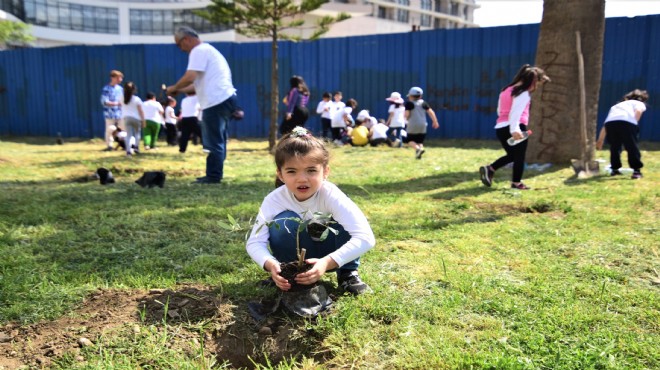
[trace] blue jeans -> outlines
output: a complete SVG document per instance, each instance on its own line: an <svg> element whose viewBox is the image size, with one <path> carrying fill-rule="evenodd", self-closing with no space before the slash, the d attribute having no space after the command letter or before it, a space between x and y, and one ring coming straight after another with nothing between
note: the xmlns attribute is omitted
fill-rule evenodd
<svg viewBox="0 0 660 370"><path fill-rule="evenodd" d="M401 127L399 127L395 128L389 128L388 136L395 138L392 140L396 139L400 140L398 144L400 148L403 144L402 139L402 132L403 128Z"/></svg>
<svg viewBox="0 0 660 370"><path fill-rule="evenodd" d="M281 220L284 218L300 218L300 215L292 211L283 211L274 218L273 223L269 227L269 240L270 248L275 258L281 262L291 262L297 260L296 241L296 233L299 223L293 220ZM306 230L301 231L299 235L300 247L306 249L305 259L314 258L322 258L335 251L349 241L351 237L340 224L334 223L329 226L338 231L337 235L329 231L328 237L322 242L313 241ZM358 258L340 267L337 271L338 273L342 270L357 270L360 262Z"/></svg>
<svg viewBox="0 0 660 370"><path fill-rule="evenodd" d="M203 147L209 151L206 162L206 176L209 180L218 181L222 180L223 176L223 168L226 157L226 145L228 137L227 126L233 112L237 105L237 100L235 94L221 103L203 110L203 118L201 123Z"/></svg>

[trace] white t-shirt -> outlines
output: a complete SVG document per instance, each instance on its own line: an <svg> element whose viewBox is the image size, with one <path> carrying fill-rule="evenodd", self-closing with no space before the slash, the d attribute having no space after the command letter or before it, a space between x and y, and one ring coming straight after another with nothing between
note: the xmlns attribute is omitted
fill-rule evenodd
<svg viewBox="0 0 660 370"><path fill-rule="evenodd" d="M626 100L615 105L610 108L607 118L605 119L605 123L613 121L624 121L638 126L638 122L635 115L635 111L643 112L646 110L646 106L644 103L637 100Z"/></svg>
<svg viewBox="0 0 660 370"><path fill-rule="evenodd" d="M344 119L345 116L349 116L352 112L352 108L344 106L340 109L336 110L331 120L331 127L336 128L346 128L346 123Z"/></svg>
<svg viewBox="0 0 660 370"><path fill-rule="evenodd" d="M321 117L324 118L331 119L331 112L333 103L330 101L325 101L321 100L318 104L316 110L317 114L321 114ZM328 108L326 111L326 107Z"/></svg>
<svg viewBox="0 0 660 370"><path fill-rule="evenodd" d="M162 105L158 102L154 100L146 100L143 105L143 109L146 120L150 120L159 123L163 123L163 119L162 115L163 113L163 109Z"/></svg>
<svg viewBox="0 0 660 370"><path fill-rule="evenodd" d="M122 104L122 117L127 118L125 117L130 117L141 121L142 119L139 114L138 107L143 105L142 101L137 95L133 95L130 100L128 104ZM124 103L124 98L125 97L121 96L121 102Z"/></svg>
<svg viewBox="0 0 660 370"><path fill-rule="evenodd" d="M187 70L197 71L197 76L194 81L195 91L202 109L206 109L221 103L230 97L235 94L236 90L232 83L231 71L227 62L220 52L208 43L201 43L190 51Z"/></svg>
<svg viewBox="0 0 660 370"><path fill-rule="evenodd" d="M261 205L256 221L246 245L246 249L251 258L262 268L268 259L275 259L268 249L269 233L268 227L262 225L273 220L281 212L289 210L307 218L311 218L315 212L330 213L335 221L343 227L351 237L348 242L329 255L340 267L345 264L361 256L375 245L375 238L366 217L354 202L349 198L335 185L325 180L319 190L309 199L303 202L298 202L285 186L280 186L265 197Z"/></svg>
<svg viewBox="0 0 660 370"><path fill-rule="evenodd" d="M373 134L371 138L372 140L379 139L386 139L389 128L388 126L382 123L377 123L372 127L373 133Z"/></svg>
<svg viewBox="0 0 660 370"><path fill-rule="evenodd" d="M394 128L401 128L405 126L405 108L403 104L400 104L398 109L395 104L391 104L388 110L388 113L393 114L389 123L389 127Z"/></svg>
<svg viewBox="0 0 660 370"><path fill-rule="evenodd" d="M198 117L201 108L196 95L187 96L181 100L181 113L182 117Z"/></svg>
<svg viewBox="0 0 660 370"><path fill-rule="evenodd" d="M166 106L164 115L165 121L165 123L170 124L176 124L177 120L174 110L174 108L170 106Z"/></svg>

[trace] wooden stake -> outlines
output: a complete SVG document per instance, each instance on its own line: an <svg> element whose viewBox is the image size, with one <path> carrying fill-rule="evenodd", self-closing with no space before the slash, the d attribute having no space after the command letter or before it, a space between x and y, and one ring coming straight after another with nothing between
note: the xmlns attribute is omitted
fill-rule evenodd
<svg viewBox="0 0 660 370"><path fill-rule="evenodd" d="M298 263L299 267L302 267L304 263L305 258L306 250L305 248L302 248L299 257Z"/></svg>

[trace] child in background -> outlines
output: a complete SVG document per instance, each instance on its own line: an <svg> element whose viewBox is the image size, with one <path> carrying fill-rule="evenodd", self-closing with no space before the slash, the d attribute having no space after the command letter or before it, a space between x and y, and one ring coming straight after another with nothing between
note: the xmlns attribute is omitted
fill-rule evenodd
<svg viewBox="0 0 660 370"><path fill-rule="evenodd" d="M132 145L134 142L137 147L139 145L140 135L140 128L145 126L145 115L143 111L143 104L141 99L136 95L137 89L136 85L130 81L124 84L122 101L123 105L122 113L127 135L125 140L127 144L126 147L126 156L131 158L133 154L140 152L133 150Z"/></svg>
<svg viewBox="0 0 660 370"><path fill-rule="evenodd" d="M645 102L649 99L648 91L635 89L624 96L622 101L611 107L605 120L604 126L598 139L597 146L601 150L606 134L610 145L610 150L611 176L621 175L620 169L622 165L620 156L622 148L625 148L628 155L628 161L629 165L633 170L632 179L639 179L643 177L641 170L643 166L641 159L641 154L637 145L639 130L639 121L646 108Z"/></svg>
<svg viewBox="0 0 660 370"><path fill-rule="evenodd" d="M352 111L357 108L358 104L356 100L351 98L347 102L344 107L342 102L342 109L336 109L331 122L333 141L336 145L341 146L347 142L348 128L352 126L354 121L351 115ZM341 95L339 95L340 99Z"/></svg>
<svg viewBox="0 0 660 370"><path fill-rule="evenodd" d="M280 262L289 262L297 260L296 235L287 230L297 230L298 226L297 222L285 218L310 218L317 212L331 215L333 221L332 228L338 231L337 235L330 233L325 241L313 241L306 229L299 234L300 247L307 249L306 262L314 266L308 271L297 275L296 282L303 285L310 285L316 283L326 272L337 270L338 285L347 292L356 295L370 291L369 286L361 280L357 272L360 262L360 257L375 245L375 238L367 219L358 206L335 185L326 180L330 172L329 161L329 153L322 141L312 136L309 131L301 127L297 127L279 141L275 148L276 177L285 185L279 187L266 196L260 207L255 224L246 245L246 249L253 261L271 274L271 278L279 289L286 291L291 288L291 284L280 275ZM267 223L273 223L268 227L261 227Z"/></svg>
<svg viewBox="0 0 660 370"><path fill-rule="evenodd" d="M405 116L404 118L405 109L403 104L404 102L399 92L392 92L390 96L386 100L390 105L388 109L389 115L386 124L390 129L390 136L394 138L393 145L399 148L403 146L402 130L405 128Z"/></svg>
<svg viewBox="0 0 660 370"><path fill-rule="evenodd" d="M294 127L298 126L303 127L308 119L309 113L307 106L310 96L310 92L304 80L301 76L293 75L290 80L290 89L288 94L284 101L287 106L285 116L280 128L280 133L284 135L290 132Z"/></svg>
<svg viewBox="0 0 660 370"><path fill-rule="evenodd" d="M370 122L369 115L368 111L362 110L358 115L355 121L355 127L350 131L349 136L349 143L353 146L366 146L369 142L369 129L363 125L366 122Z"/></svg>
<svg viewBox="0 0 660 370"><path fill-rule="evenodd" d="M340 122L335 123L335 115L340 111L344 109L345 103L342 101L343 95L341 91L335 91L333 94L333 101L330 107L331 131L331 136L332 140L336 143L341 140L341 132L340 128L346 126ZM335 128L335 124L340 126L336 127Z"/></svg>
<svg viewBox="0 0 660 370"><path fill-rule="evenodd" d="M156 147L158 136L163 120L163 115L164 111L163 106L155 99L155 93L149 92L146 97L147 99L144 104L144 114L146 119L146 123L143 134L144 139L145 151Z"/></svg>
<svg viewBox="0 0 660 370"><path fill-rule="evenodd" d="M510 84L504 87L499 95L497 112L498 116L495 127L496 134L506 154L489 165L480 167L480 177L483 184L490 187L496 170L512 162L513 166L511 188L522 190L531 189L521 182L524 169L528 139L512 146L507 142L512 136L514 140L524 139L523 132L527 131L529 116L529 110L531 98L531 94L544 84L550 80L543 70L525 63L519 70Z"/></svg>
<svg viewBox="0 0 660 370"><path fill-rule="evenodd" d="M408 123L407 131L407 135L404 141L415 150L415 158L420 160L425 151L423 144L425 140L428 124L426 120L427 113L432 121L433 130L439 128L439 124L434 111L422 98L423 90L418 87L413 87L409 90L408 97L409 101L405 103L405 108L406 112L405 117Z"/></svg>
<svg viewBox="0 0 660 370"><path fill-rule="evenodd" d="M389 127L385 123L385 119L381 119L376 122L372 127L369 133L370 145L373 147L377 146L381 144L387 144L388 146L392 146L392 142L388 138Z"/></svg>
<svg viewBox="0 0 660 370"><path fill-rule="evenodd" d="M172 97L168 96L167 106L164 111L164 118L166 133L167 134L166 139L169 146L173 146L176 145L177 133L176 125L177 121L177 117L173 108L176 107L177 101Z"/></svg>
<svg viewBox="0 0 660 370"><path fill-rule="evenodd" d="M191 137L191 134L201 138L201 129L198 117L201 113L201 107L198 101L198 99L194 92L189 92L181 103L181 119L179 124L181 133L181 136L179 140L179 153L185 153L187 149L188 143ZM196 138L194 138L192 143L196 144Z"/></svg>
<svg viewBox="0 0 660 370"><path fill-rule="evenodd" d="M321 130L322 128L321 138L325 139L329 139L331 137L329 136L331 125L331 112L333 105L331 101L331 96L330 92L324 92L322 96L322 100L318 103L317 107L316 112L321 115Z"/></svg>

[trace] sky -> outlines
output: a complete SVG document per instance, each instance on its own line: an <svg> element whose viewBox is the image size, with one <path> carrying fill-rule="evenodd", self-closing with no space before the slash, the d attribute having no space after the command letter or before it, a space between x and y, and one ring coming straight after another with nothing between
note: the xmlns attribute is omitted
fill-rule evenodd
<svg viewBox="0 0 660 370"><path fill-rule="evenodd" d="M480 27L490 27L521 24L536 23L540 23L542 16L543 4L543 0L477 0L476 3L482 7L474 11L474 20ZM660 14L660 0L606 0L605 17L629 17L641 15L656 14Z"/></svg>

